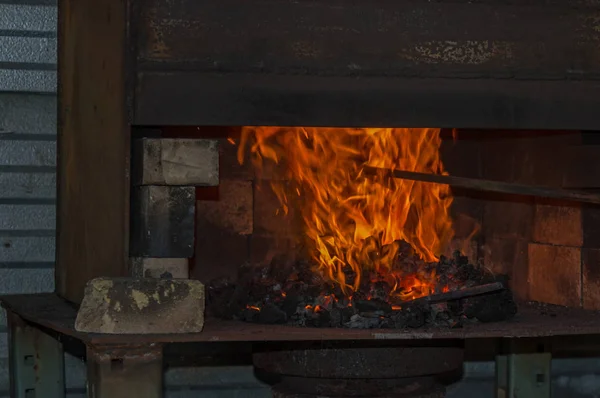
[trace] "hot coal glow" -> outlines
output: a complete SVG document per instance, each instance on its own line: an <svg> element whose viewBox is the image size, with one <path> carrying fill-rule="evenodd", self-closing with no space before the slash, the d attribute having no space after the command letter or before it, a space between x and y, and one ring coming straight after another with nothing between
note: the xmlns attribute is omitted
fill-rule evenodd
<svg viewBox="0 0 600 398"><path fill-rule="evenodd" d="M372 284L381 281L391 288L385 295L400 301L409 300L447 290L432 267L403 267L398 261L401 242L407 242L423 262L435 262L447 247L453 235L452 222L449 213L452 198L449 186L389 178L383 174L367 176L362 169L366 166L441 174L445 173L439 151L441 142L439 129L371 128L244 127L238 152L238 160L242 162L250 160L259 176L263 173L276 173L270 185L281 203L281 211L288 213L292 208L301 215L305 245L314 262L313 271L326 280L338 286L347 298L359 290L364 277L370 278Z"/></svg>

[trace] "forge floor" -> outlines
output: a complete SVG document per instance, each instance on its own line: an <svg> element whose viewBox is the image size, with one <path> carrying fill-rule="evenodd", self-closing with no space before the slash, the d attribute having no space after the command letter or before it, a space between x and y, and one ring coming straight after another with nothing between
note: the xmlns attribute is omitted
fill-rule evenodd
<svg viewBox="0 0 600 398"><path fill-rule="evenodd" d="M27 322L57 334L70 336L86 343L99 344L161 342L166 343L236 341L299 341L322 340L390 340L425 339L453 339L503 337L533 337L569 335L600 334L600 312L530 302L520 304L518 313L513 320L500 322L471 324L457 329L430 329L424 328L403 330L387 329L348 329L296 327L279 325L265 325L206 318L204 330L200 333L184 334L121 335L80 333L73 328L78 308L54 294L53 293L0 296L1 305L9 312L18 316Z"/></svg>

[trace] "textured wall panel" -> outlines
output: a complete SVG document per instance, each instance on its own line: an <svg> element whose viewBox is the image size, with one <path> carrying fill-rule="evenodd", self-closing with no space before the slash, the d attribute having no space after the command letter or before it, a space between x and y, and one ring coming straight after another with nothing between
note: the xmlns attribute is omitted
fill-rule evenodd
<svg viewBox="0 0 600 398"><path fill-rule="evenodd" d="M56 154L56 42L57 9L54 1L38 0L0 0L0 294L49 292L54 290L55 214L56 178L55 174ZM8 396L9 383L6 336L3 332L0 336L0 395ZM6 320L4 311L0 311L0 330L5 330ZM67 373L72 373L72 361L67 364ZM79 372L77 385L81 386L82 376ZM41 95L23 92L48 93Z"/></svg>
<svg viewBox="0 0 600 398"><path fill-rule="evenodd" d="M51 93L56 92L57 86L57 76L55 70L37 70L15 69L4 69L2 65L0 65L0 91L16 92L14 91L28 92Z"/></svg>
<svg viewBox="0 0 600 398"><path fill-rule="evenodd" d="M39 230L55 230L55 218L56 210L54 205L0 205L0 231L5 230L16 231Z"/></svg>
<svg viewBox="0 0 600 398"><path fill-rule="evenodd" d="M41 270L35 269L0 269L0 294L34 293L45 292L52 292L54 289L54 269L45 269Z"/></svg>
<svg viewBox="0 0 600 398"><path fill-rule="evenodd" d="M56 144L55 140L51 141L31 141L9 140L4 140L0 139L0 166L56 166Z"/></svg>
<svg viewBox="0 0 600 398"><path fill-rule="evenodd" d="M57 9L54 2L43 1L38 4L31 2L22 3L15 0L8 3L4 1L0 2L0 91L52 93L56 92L56 50L57 44L56 35Z"/></svg>
<svg viewBox="0 0 600 398"><path fill-rule="evenodd" d="M55 33L57 28L57 10L55 6L34 5L22 4L15 0L12 4L0 4L0 31L6 31L23 32L24 35L32 32L41 33Z"/></svg>
<svg viewBox="0 0 600 398"><path fill-rule="evenodd" d="M10 48L15 50L9 51L0 51L0 63L23 63L56 64L57 60L56 50L57 50L57 38L37 37L7 36L0 36L0 49Z"/></svg>
<svg viewBox="0 0 600 398"><path fill-rule="evenodd" d="M0 93L0 135L7 134L25 134L48 135L56 135L57 111L57 99L55 95L44 95L13 93Z"/></svg>
<svg viewBox="0 0 600 398"><path fill-rule="evenodd" d="M40 263L48 263L51 268L55 259L55 237L0 237L0 266L4 263L10 263L16 266L27 266L27 262Z"/></svg>
<svg viewBox="0 0 600 398"><path fill-rule="evenodd" d="M8 172L0 173L0 203L3 199L20 200L18 199L29 200L39 199L48 200L56 197L56 173L37 173L31 172L27 173L21 172Z"/></svg>

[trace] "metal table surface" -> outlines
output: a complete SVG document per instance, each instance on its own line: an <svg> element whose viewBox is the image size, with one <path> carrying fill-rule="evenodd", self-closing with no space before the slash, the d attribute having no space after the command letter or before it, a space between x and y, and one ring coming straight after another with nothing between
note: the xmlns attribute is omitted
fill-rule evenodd
<svg viewBox="0 0 600 398"><path fill-rule="evenodd" d="M16 315L33 326L38 326L49 332L71 337L88 344L128 344L245 341L304 341L327 340L387 340L497 338L501 337L510 338L600 334L600 311L594 311L529 302L520 304L517 316L509 321L490 323L477 323L454 329L430 329L424 328L403 330L385 329L361 329L305 328L280 325L270 325L246 323L237 321L227 321L209 318L205 320L204 330L200 333L128 335L83 333L77 331L73 328L78 308L53 293L19 295L1 296L0 301L2 305L8 312Z"/></svg>

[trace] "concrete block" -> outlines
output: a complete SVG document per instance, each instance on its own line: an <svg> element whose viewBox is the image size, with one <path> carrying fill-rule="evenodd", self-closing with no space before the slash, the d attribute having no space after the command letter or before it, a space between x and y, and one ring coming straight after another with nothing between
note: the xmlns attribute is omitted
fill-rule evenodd
<svg viewBox="0 0 600 398"><path fill-rule="evenodd" d="M180 279L185 279L189 277L188 271L189 259L187 258L145 258L138 257L130 259L131 267L131 275L135 278L152 278L167 279L171 278Z"/></svg>
<svg viewBox="0 0 600 398"><path fill-rule="evenodd" d="M126 278L97 278L88 282L84 293L84 297L75 322L75 329L82 332L95 333L124 334L141 334L196 333L202 331L204 323L205 293L204 285L197 280L177 279L154 279L146 278L142 279Z"/></svg>
<svg viewBox="0 0 600 398"><path fill-rule="evenodd" d="M149 186L135 187L132 191L132 225L130 251L131 257L187 258L193 256L195 214L195 187Z"/></svg>
<svg viewBox="0 0 600 398"><path fill-rule="evenodd" d="M134 185L165 185L188 186L214 186L219 184L219 153L217 140L195 139L164 139L145 138L135 141L132 163Z"/></svg>

